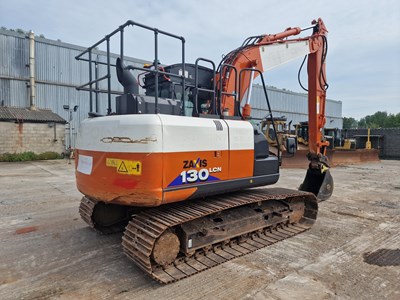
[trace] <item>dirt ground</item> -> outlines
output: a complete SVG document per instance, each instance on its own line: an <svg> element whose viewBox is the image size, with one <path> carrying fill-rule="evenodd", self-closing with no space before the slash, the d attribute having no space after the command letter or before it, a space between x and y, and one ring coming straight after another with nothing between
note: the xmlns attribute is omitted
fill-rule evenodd
<svg viewBox="0 0 400 300"><path fill-rule="evenodd" d="M45 161L21 163L0 163L0 299L400 299L400 161L392 161L334 168L331 172L335 182L334 194L330 200L320 204L317 222L311 230L307 232L170 285L162 285L154 281L126 258L121 249L121 234L102 236L90 230L80 218L78 208L81 195L75 188L73 164L62 161ZM279 187L297 188L305 174L303 169L282 169ZM383 262L387 252L391 255ZM385 266L375 265L375 261Z"/></svg>

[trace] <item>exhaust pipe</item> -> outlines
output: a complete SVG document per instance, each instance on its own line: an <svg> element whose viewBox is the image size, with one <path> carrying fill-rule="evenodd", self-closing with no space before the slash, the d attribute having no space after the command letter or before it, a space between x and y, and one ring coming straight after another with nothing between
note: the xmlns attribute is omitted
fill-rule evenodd
<svg viewBox="0 0 400 300"><path fill-rule="evenodd" d="M299 190L313 193L317 197L318 201L324 201L330 198L333 192L334 184L333 179L330 173L329 169L329 165L327 157L320 154L313 153L309 152L307 156L310 162L309 167L307 171L306 176L302 184L300 185Z"/></svg>
<svg viewBox="0 0 400 300"><path fill-rule="evenodd" d="M134 94L138 94L139 92L139 85L136 79L130 71L126 69L120 58L117 58L116 63L116 68L117 76L118 80L124 88L124 94L129 94L127 93Z"/></svg>

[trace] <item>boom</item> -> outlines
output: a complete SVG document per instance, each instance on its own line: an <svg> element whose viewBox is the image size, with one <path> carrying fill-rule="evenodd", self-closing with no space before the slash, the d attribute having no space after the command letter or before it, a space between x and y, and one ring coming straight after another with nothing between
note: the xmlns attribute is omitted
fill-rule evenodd
<svg viewBox="0 0 400 300"><path fill-rule="evenodd" d="M326 58L326 38L327 30L321 18L317 21L313 21L313 35L305 37L288 39L299 34L303 31L300 27L289 28L282 32L276 34L272 34L250 37L244 42L242 46L230 52L222 61L220 65L216 80L218 82L222 73L223 87L221 98L221 111L227 111L229 115L233 115L235 110L234 98L232 95L237 90L235 76L228 67L223 66L230 65L234 67L238 70L249 69L257 69L263 72L270 70L294 59L308 55L308 104L310 131L310 152L326 154L322 150L329 143L322 140L322 129L326 123L325 112L326 90L325 56ZM242 111L242 115L245 119L250 116L251 106L250 107L251 89L252 81L260 74L256 72L243 72L239 79L239 84L241 87L241 92L239 98L241 102L247 99Z"/></svg>
<svg viewBox="0 0 400 300"><path fill-rule="evenodd" d="M297 58L308 55L308 112L309 134L309 152L307 156L310 162L308 171L300 190L312 192L321 200L329 199L333 191L333 180L329 171L329 163L326 154L326 149L330 142L323 140L323 129L326 122L325 112L326 104L326 90L328 86L326 79L326 72L325 63L327 52L327 30L321 18L317 20L313 20L311 27L304 29L297 27L287 29L281 33L249 37L241 46L227 54L219 65L215 81L222 82L219 92L221 112L231 116L239 113L244 119L249 118L251 111L251 89L254 78L266 71ZM292 38L309 28L313 29L312 35L306 37ZM241 114L240 111L240 103L244 103ZM238 94L239 101L235 101L234 96ZM239 83L239 92L237 92L237 79ZM239 71L238 80L236 76ZM232 69L237 70L232 73Z"/></svg>

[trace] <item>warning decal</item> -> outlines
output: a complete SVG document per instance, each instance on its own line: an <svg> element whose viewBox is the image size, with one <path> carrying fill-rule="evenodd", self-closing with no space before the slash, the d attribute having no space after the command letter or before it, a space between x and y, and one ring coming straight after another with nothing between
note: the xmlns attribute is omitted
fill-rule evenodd
<svg viewBox="0 0 400 300"><path fill-rule="evenodd" d="M124 162L125 161L121 161L120 165L118 166L118 170L116 170L120 173L128 173L127 167L126 166Z"/></svg>
<svg viewBox="0 0 400 300"><path fill-rule="evenodd" d="M116 168L116 169L119 174L134 175L141 175L142 169L141 163L140 161L120 160L122 159L107 158L106 161L106 166Z"/></svg>

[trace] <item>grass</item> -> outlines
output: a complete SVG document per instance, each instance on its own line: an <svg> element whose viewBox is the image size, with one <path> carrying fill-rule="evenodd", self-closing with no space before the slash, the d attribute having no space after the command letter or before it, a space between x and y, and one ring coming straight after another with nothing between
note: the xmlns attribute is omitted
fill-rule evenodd
<svg viewBox="0 0 400 300"><path fill-rule="evenodd" d="M17 153L8 153L0 154L0 162L15 162L28 161L41 160L45 160L62 159L61 154L54 152L49 151L38 154L35 153L31 151L27 151L29 152Z"/></svg>

